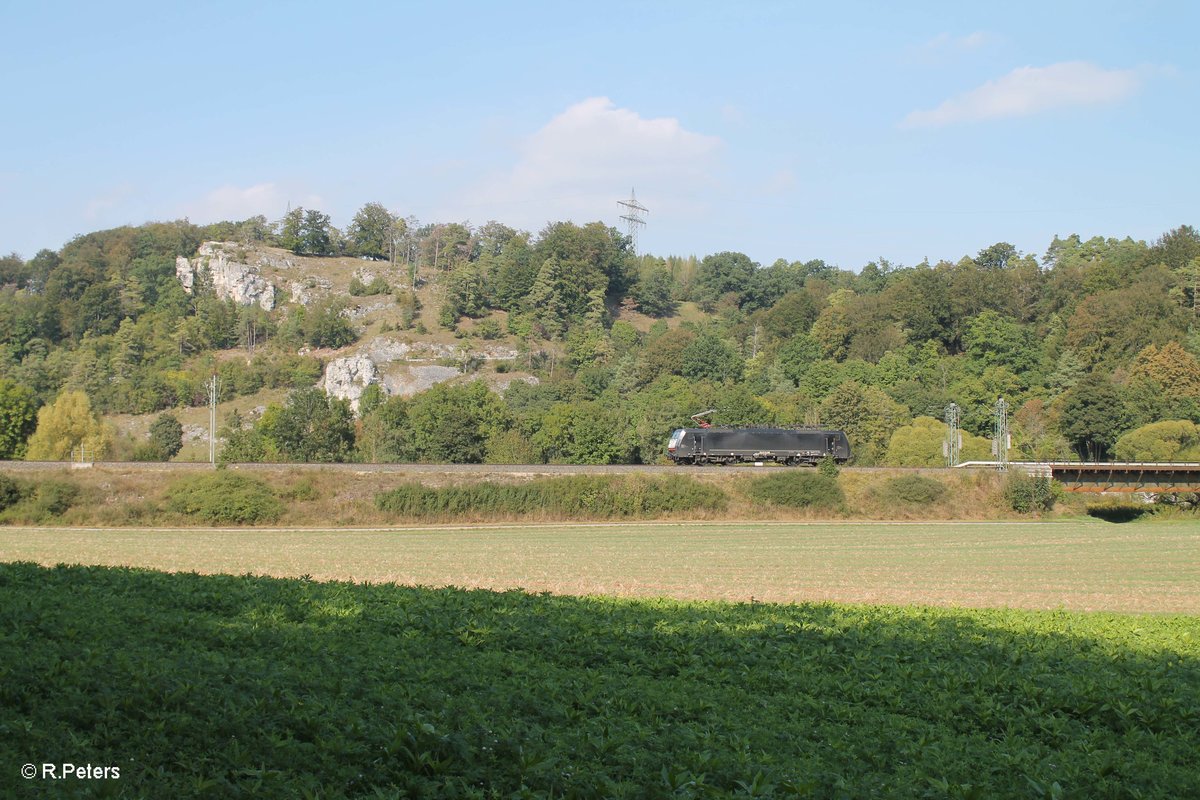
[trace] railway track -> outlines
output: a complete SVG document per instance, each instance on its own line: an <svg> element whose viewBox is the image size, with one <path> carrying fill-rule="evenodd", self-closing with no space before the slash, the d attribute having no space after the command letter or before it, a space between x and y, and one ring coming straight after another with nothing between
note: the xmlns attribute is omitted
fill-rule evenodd
<svg viewBox="0 0 1200 800"><path fill-rule="evenodd" d="M391 464L339 463L239 463L226 465L228 469L240 471L296 471L339 472L356 474L375 473L485 475L497 474L542 475L699 474L749 473L780 469L810 469L801 467L757 466L752 464L719 466L635 465L576 465L554 464L519 465L469 464L423 464L405 463ZM0 471L25 472L52 471L71 469L156 473L189 472L211 470L213 466L206 462L74 462L0 461ZM842 467L846 472L857 473L909 471L931 471L927 468L877 467Z"/></svg>

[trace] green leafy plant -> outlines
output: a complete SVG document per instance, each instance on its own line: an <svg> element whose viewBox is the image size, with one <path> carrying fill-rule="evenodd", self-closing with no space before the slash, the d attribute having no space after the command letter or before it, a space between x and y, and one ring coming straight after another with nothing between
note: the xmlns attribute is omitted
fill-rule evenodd
<svg viewBox="0 0 1200 800"><path fill-rule="evenodd" d="M836 460L832 456L827 455L818 463L817 467L819 474L832 478L836 478L840 474L840 469Z"/></svg>
<svg viewBox="0 0 1200 800"><path fill-rule="evenodd" d="M912 505L930 505L943 499L948 491L945 485L939 481L922 475L906 475L888 479L878 490L877 494L883 501L891 503L902 503Z"/></svg>
<svg viewBox="0 0 1200 800"><path fill-rule="evenodd" d="M0 512L15 504L21 499L22 494L20 485L12 478L7 475L0 474Z"/></svg>
<svg viewBox="0 0 1200 800"><path fill-rule="evenodd" d="M214 523L250 524L273 521L283 513L283 505L271 489L259 479L225 470L218 470L210 474L179 479L171 485L167 493L167 504L172 511Z"/></svg>
<svg viewBox="0 0 1200 800"><path fill-rule="evenodd" d="M1011 471L1006 478L1003 493L1005 501L1012 510L1021 513L1042 513L1050 511L1061 497L1063 491L1060 485L1049 478L1033 476L1017 471Z"/></svg>
<svg viewBox="0 0 1200 800"><path fill-rule="evenodd" d="M752 499L778 506L793 508L839 509L844 506L845 495L835 478L825 474L787 470L765 477L751 480L746 487L746 493Z"/></svg>
<svg viewBox="0 0 1200 800"><path fill-rule="evenodd" d="M0 510L4 510L4 519L8 521L30 523L38 523L45 522L62 515L78 502L81 494L81 488L74 483L57 479L41 479L28 482L17 482L9 479L10 483L6 484L0 483Z"/></svg>
<svg viewBox="0 0 1200 800"><path fill-rule="evenodd" d="M0 722L21 735L0 736L0 763L20 765L34 753L70 753L72 761L120 767L110 792L137 797L579 797L1191 797L1200 781L1200 648L1190 616L709 602L564 596L108 568L1 563Z"/></svg>
<svg viewBox="0 0 1200 800"><path fill-rule="evenodd" d="M623 517L652 517L674 512L713 511L725 508L728 497L722 492L688 478L665 480L640 477L620 478L593 476L571 476L532 481L524 484L479 483L437 488L408 483L376 496L376 508L402 517L419 518L468 515L487 516L499 515L602 518Z"/></svg>

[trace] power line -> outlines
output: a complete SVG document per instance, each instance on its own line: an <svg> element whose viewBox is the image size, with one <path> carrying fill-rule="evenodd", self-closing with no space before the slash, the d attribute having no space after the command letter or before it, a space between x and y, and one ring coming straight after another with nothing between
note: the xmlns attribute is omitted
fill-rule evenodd
<svg viewBox="0 0 1200 800"><path fill-rule="evenodd" d="M947 439L944 443L944 454L950 467L956 467L961 458L962 438L960 429L961 419L961 412L957 404L952 402L945 408L945 419L947 426Z"/></svg>
<svg viewBox="0 0 1200 800"><path fill-rule="evenodd" d="M628 234L633 252L637 254L637 241L639 228L646 225L645 220L641 217L641 213L649 213L648 209L638 203L635 192L632 188L631 191L630 200L617 202L628 209L628 214L621 215L620 219L626 221Z"/></svg>
<svg viewBox="0 0 1200 800"><path fill-rule="evenodd" d="M997 458L1000 471L1006 471L1008 467L1008 451L1011 446L1011 440L1008 417L1009 405L1003 398L999 396L995 408L994 436L993 451Z"/></svg>

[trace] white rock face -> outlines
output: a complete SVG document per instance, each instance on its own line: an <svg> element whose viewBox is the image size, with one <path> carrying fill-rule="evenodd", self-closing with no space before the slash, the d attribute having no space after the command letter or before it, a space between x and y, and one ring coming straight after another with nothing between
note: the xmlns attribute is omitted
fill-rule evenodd
<svg viewBox="0 0 1200 800"><path fill-rule="evenodd" d="M357 414L360 400L367 386L380 383L380 376L376 364L364 354L331 360L326 366L322 386L328 396L349 400L352 408Z"/></svg>
<svg viewBox="0 0 1200 800"><path fill-rule="evenodd" d="M265 310L271 311L275 305L275 288L262 277L257 266L234 261L226 250L237 246L215 242L206 242L199 248L197 258L191 260L181 257L176 259L176 273L185 291L189 293L193 291L197 274L204 272L208 273L217 296L222 299L231 299L239 305L258 305Z"/></svg>
<svg viewBox="0 0 1200 800"><path fill-rule="evenodd" d="M195 278L195 274L189 259L182 256L176 257L176 275L186 293L191 294L193 290Z"/></svg>
<svg viewBox="0 0 1200 800"><path fill-rule="evenodd" d="M461 374L460 370L454 367L429 365L425 366L409 366L396 372L388 374L382 382L389 394L409 397L427 389L438 383L452 379Z"/></svg>
<svg viewBox="0 0 1200 800"><path fill-rule="evenodd" d="M328 295L332 290L332 283L327 279L316 276L308 276L302 280L290 281L289 290L292 301L308 307L315 299Z"/></svg>

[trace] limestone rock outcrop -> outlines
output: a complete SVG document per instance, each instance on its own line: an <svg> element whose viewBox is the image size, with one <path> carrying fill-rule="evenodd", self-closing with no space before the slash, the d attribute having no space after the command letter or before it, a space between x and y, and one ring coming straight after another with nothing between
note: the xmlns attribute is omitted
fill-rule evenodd
<svg viewBox="0 0 1200 800"><path fill-rule="evenodd" d="M176 258L176 274L186 292L193 293L198 275L207 273L217 296L222 299L231 299L240 306L257 305L270 312L276 305L275 287L262 276L257 266L236 261L232 253L238 245L216 242L205 242L200 246L196 259L181 257Z"/></svg>
<svg viewBox="0 0 1200 800"><path fill-rule="evenodd" d="M355 355L332 360L326 365L322 386L328 396L349 400L354 412L358 412L359 402L367 386L381 383L377 365L367 355Z"/></svg>

